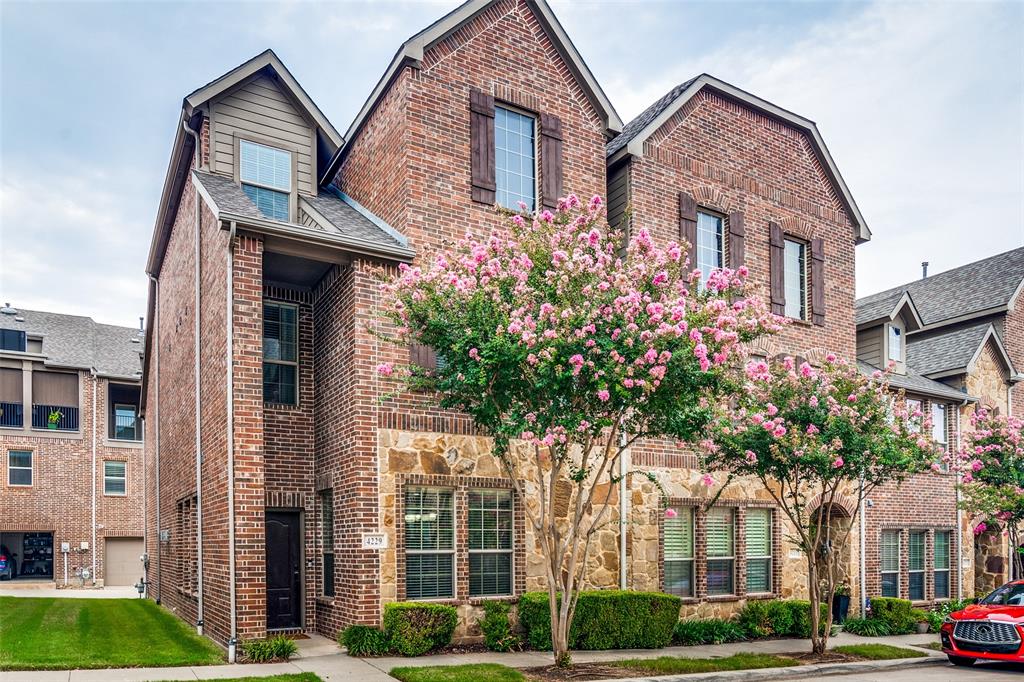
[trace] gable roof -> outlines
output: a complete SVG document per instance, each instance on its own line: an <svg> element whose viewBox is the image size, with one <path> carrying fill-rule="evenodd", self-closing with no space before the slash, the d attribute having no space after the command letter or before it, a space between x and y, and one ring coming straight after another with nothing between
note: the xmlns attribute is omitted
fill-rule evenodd
<svg viewBox="0 0 1024 682"><path fill-rule="evenodd" d="M332 154L345 141L272 50L268 49L189 94L184 98L162 190L145 272L155 276L160 270L185 180L191 169L195 145L194 138L185 129L198 130L202 105L260 72L271 74L316 126L318 138Z"/></svg>
<svg viewBox="0 0 1024 682"><path fill-rule="evenodd" d="M905 291L912 296L925 327L935 326L948 321L959 320L1006 311L1012 306L1024 282L1024 246L1002 253L917 280L857 300L857 323L861 324L861 308L871 309L881 301L898 296Z"/></svg>
<svg viewBox="0 0 1024 682"><path fill-rule="evenodd" d="M859 300L856 306L855 321L858 328L875 323L887 322L896 318L902 310L907 310L911 321L908 331L915 331L923 326L922 320L909 291L892 290L883 296L874 296L863 299L863 306Z"/></svg>
<svg viewBox="0 0 1024 682"><path fill-rule="evenodd" d="M320 178L322 184L330 181L346 151L348 143L355 139L363 125L401 69L408 64L418 65L422 60L426 51L472 20L499 0L468 0L448 14L411 37L401 45L384 73L366 100L345 134L345 140L339 147ZM549 37L553 45L600 115L607 131L613 134L622 130L623 123L610 101L560 23L546 0L525 0Z"/></svg>
<svg viewBox="0 0 1024 682"><path fill-rule="evenodd" d="M966 400L975 400L965 393L942 383L926 377L908 368L905 374L892 373L887 377L890 387L901 389L909 393L959 402ZM858 361L858 368L861 374L870 376L881 369L862 361Z"/></svg>
<svg viewBox="0 0 1024 682"><path fill-rule="evenodd" d="M25 331L29 337L42 336L42 354L47 357L42 361L45 366L88 370L95 369L99 375L137 381L141 379L142 369L141 355L143 350L142 335L139 329L97 323L89 317L31 310L17 310L16 313L0 315L0 328Z"/></svg>
<svg viewBox="0 0 1024 682"><path fill-rule="evenodd" d="M1011 377L1015 375L1014 367L993 325L987 321L982 323L927 335L912 335L907 337L906 354L906 364L925 376L933 378L971 372L986 343L992 341Z"/></svg>
<svg viewBox="0 0 1024 682"><path fill-rule="evenodd" d="M811 140L816 154L832 184L839 190L840 199L855 224L855 235L858 243L871 240L871 232L814 122L771 103L708 74L702 74L675 87L623 128L623 132L606 145L606 155L610 163L624 155L643 157L643 143L699 92L706 88L764 114L805 132Z"/></svg>
<svg viewBox="0 0 1024 682"><path fill-rule="evenodd" d="M405 238L343 194L323 191L312 197L298 196L299 215L303 217L302 224L271 220L263 215L245 192L230 177L193 170L193 178L199 192L219 220L235 220L281 236L312 238L350 251L411 261L414 253L408 246Z"/></svg>

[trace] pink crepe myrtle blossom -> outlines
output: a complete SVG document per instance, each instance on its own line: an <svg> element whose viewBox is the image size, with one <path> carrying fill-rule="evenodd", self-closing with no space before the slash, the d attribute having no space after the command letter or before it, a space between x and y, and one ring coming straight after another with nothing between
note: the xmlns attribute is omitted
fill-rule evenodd
<svg viewBox="0 0 1024 682"><path fill-rule="evenodd" d="M668 507L665 511L665 518L670 519L677 518L678 514L674 508Z"/></svg>
<svg viewBox="0 0 1024 682"><path fill-rule="evenodd" d="M610 392L606 389L602 389L597 392L597 396L600 401L605 402L609 401L610 397Z"/></svg>
<svg viewBox="0 0 1024 682"><path fill-rule="evenodd" d="M701 478L701 483L708 487L712 487L715 482L714 477L709 473L705 473Z"/></svg>
<svg viewBox="0 0 1024 682"><path fill-rule="evenodd" d="M384 362L379 364L376 369L378 374L382 375L386 377L390 377L394 372L394 367L392 363L388 362Z"/></svg>
<svg viewBox="0 0 1024 682"><path fill-rule="evenodd" d="M983 534L988 528L987 524L985 522L981 522L974 526L973 531L976 536Z"/></svg>

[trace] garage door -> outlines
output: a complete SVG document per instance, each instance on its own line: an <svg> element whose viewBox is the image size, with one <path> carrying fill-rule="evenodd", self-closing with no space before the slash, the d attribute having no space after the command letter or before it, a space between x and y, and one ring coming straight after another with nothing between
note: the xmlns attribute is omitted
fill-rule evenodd
<svg viewBox="0 0 1024 682"><path fill-rule="evenodd" d="M143 538L105 538L105 568L104 584L108 586L126 586L133 585L142 577L143 569L140 557L144 551Z"/></svg>

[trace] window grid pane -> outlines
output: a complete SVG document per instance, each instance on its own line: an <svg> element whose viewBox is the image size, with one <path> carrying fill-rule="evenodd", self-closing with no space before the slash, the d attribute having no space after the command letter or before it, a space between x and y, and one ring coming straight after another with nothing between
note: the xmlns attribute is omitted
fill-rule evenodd
<svg viewBox="0 0 1024 682"><path fill-rule="evenodd" d="M409 487L405 493L406 595L409 600L454 597L454 490L448 489Z"/></svg>
<svg viewBox="0 0 1024 682"><path fill-rule="evenodd" d="M334 581L334 528L333 493L330 489L320 493L321 514L322 572L323 570L321 591L324 596L331 597L335 596Z"/></svg>
<svg viewBox="0 0 1024 682"><path fill-rule="evenodd" d="M104 494L113 495L122 495L126 494L126 463L117 461L106 461L104 464Z"/></svg>
<svg viewBox="0 0 1024 682"><path fill-rule="evenodd" d="M771 565L772 561L771 538L771 509L747 509L745 529L747 565L747 591L753 593L765 593L771 591Z"/></svg>
<svg viewBox="0 0 1024 682"><path fill-rule="evenodd" d="M888 339L888 359L898 362L902 361L902 331L897 327L890 325Z"/></svg>
<svg viewBox="0 0 1024 682"><path fill-rule="evenodd" d="M790 318L797 319L805 319L806 313L806 297L805 244L785 239L784 264L784 275L785 315Z"/></svg>
<svg viewBox="0 0 1024 682"><path fill-rule="evenodd" d="M699 268L701 272L701 283L706 282L712 270L717 268L721 268L723 264L723 222L721 217L699 211L697 215L696 250L697 264L691 264L691 268Z"/></svg>
<svg viewBox="0 0 1024 682"><path fill-rule="evenodd" d="M471 596L491 596L512 594L512 556L513 506L511 490L469 490L468 501L469 587Z"/></svg>
<svg viewBox="0 0 1024 682"><path fill-rule="evenodd" d="M899 591L900 536L898 531L883 531L881 542L881 591L883 597L899 597Z"/></svg>
<svg viewBox="0 0 1024 682"><path fill-rule="evenodd" d="M709 595L726 595L734 593L735 564L734 559L734 516L732 508L712 508L706 517L707 567L707 586Z"/></svg>
<svg viewBox="0 0 1024 682"><path fill-rule="evenodd" d="M290 221L290 194L248 184L242 184L242 188L245 193L263 215L273 220Z"/></svg>
<svg viewBox="0 0 1024 682"><path fill-rule="evenodd" d="M666 558L664 565L664 588L667 593L685 597L694 597L693 584L693 560L670 560Z"/></svg>
<svg viewBox="0 0 1024 682"><path fill-rule="evenodd" d="M297 308L294 306L270 302L265 302L263 312L263 353L264 357L263 374L264 402L271 403L297 405Z"/></svg>
<svg viewBox="0 0 1024 682"><path fill-rule="evenodd" d="M666 561L692 559L694 555L693 550L694 545L693 530L693 508L672 508L676 515L675 517L666 517L664 524L664 554Z"/></svg>
<svg viewBox="0 0 1024 682"><path fill-rule="evenodd" d="M939 599L946 599L950 597L950 531L936 531L934 537L934 598Z"/></svg>
<svg viewBox="0 0 1024 682"><path fill-rule="evenodd" d="M501 107L495 107L496 184L496 194L497 204L517 211L521 200L531 212L535 208L536 188L535 118Z"/></svg>
<svg viewBox="0 0 1024 682"><path fill-rule="evenodd" d="M33 453L30 451L21 451L13 450L8 452L8 485L15 485L28 486L33 484L33 476L32 461Z"/></svg>
<svg viewBox="0 0 1024 682"><path fill-rule="evenodd" d="M252 183L266 187L287 192L291 191L291 152L274 148L240 139L240 180L244 183Z"/></svg>

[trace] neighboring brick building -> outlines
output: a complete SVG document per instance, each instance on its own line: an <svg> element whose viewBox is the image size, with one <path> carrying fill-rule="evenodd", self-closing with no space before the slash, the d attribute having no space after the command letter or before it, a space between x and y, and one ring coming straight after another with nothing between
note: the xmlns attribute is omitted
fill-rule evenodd
<svg viewBox="0 0 1024 682"><path fill-rule="evenodd" d="M139 413L142 343L142 330L94 323L90 318L39 311L18 310L7 305L0 310L0 452L3 456L3 481L0 485L0 551L15 560L15 578L81 584L75 572L83 567L91 575L86 584L132 585L144 576L144 479L142 429Z"/></svg>
<svg viewBox="0 0 1024 682"><path fill-rule="evenodd" d="M185 97L146 270L152 277L144 384L151 595L220 642L261 637L269 630L315 630L331 636L348 623L379 623L383 603L400 599L438 599L459 606L462 635L473 635L480 602L544 587L543 571L522 508L489 448L465 416L436 410L423 395L391 396L373 369L382 361L436 363L430 349L386 347L376 335L380 293L371 269L423 257L469 230L487 230L504 220L494 206L543 208L567 193L608 195L611 221L628 216L663 240L685 236L697 244L698 266L744 264L777 311L795 319L785 332L753 349L757 355L795 354L816 362L828 351L855 358L854 247L871 236L813 123L706 75L680 86L625 128L544 0L472 0L405 42L343 138L271 51L262 54ZM684 595L689 611L729 612L750 597L803 595L803 570L768 494L749 481L738 482L712 511L699 509L709 495L691 455L668 443L642 443L630 454L634 466L658 471L680 513L669 523L655 487L630 480L625 500L614 491L613 522L601 532L589 571L591 585L667 590ZM487 515L500 530L488 544L473 523ZM850 517L846 499L833 516ZM625 528L625 562L620 553L620 527Z"/></svg>
<svg viewBox="0 0 1024 682"><path fill-rule="evenodd" d="M915 281L857 300L858 356L868 371L894 363L893 385L933 418L933 435L937 440L944 435L947 448L955 451L970 426L970 417L979 405L1002 414L1020 414L1017 363L1024 360L1024 315L1017 307L1017 298L1024 279L1024 247ZM957 510L956 477L943 471L931 471L875 493L866 512L867 595L896 595L926 604L945 597L970 596L993 589L1008 579L1007 546L1000 533L973 534L974 519ZM949 589L940 589L948 571Z"/></svg>

